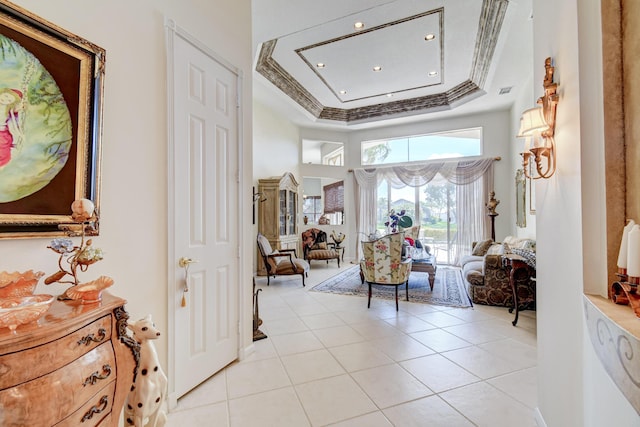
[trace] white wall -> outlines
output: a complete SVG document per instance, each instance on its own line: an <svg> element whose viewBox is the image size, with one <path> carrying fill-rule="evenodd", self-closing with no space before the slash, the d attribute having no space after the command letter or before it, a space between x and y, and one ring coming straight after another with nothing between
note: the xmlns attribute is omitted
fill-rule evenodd
<svg viewBox="0 0 640 427"><path fill-rule="evenodd" d="M172 18L180 26L244 73L242 100L243 110L243 136L246 147L251 147L251 5L250 0L214 0L207 2L196 0L112 0L105 2L78 0L15 0L16 4L106 49L106 70L104 103L101 216L101 235L94 239L94 245L105 250L104 260L92 266L80 278L88 281L104 273L116 279L111 292L128 300L127 309L133 319L151 313L160 331L167 331L167 157L165 45L164 18ZM51 273L57 270L57 258L47 247L49 239L28 239L24 240L0 240L0 270L36 269ZM243 152L243 193L249 195L251 190L251 149ZM156 342L162 365L167 366L167 335ZM251 343L251 298L246 303L245 313L247 345ZM242 242L244 255L250 257L256 242L250 235ZM251 266L245 266L241 280L251 292ZM250 199L246 197L242 214L244 223L250 223ZM39 284L36 293L59 293L63 290Z"/></svg>
<svg viewBox="0 0 640 427"><path fill-rule="evenodd" d="M259 179L281 176L286 172L291 172L299 184L302 185L302 176L299 170L301 160L299 128L287 119L279 115L258 102L254 101L253 106L253 143L252 147L253 157L253 185L257 192ZM251 259L252 259L252 272L257 272L258 253L256 243L256 238L258 231L258 223L260 204L256 203L254 208L256 221L252 228L251 239L253 247Z"/></svg>
<svg viewBox="0 0 640 427"><path fill-rule="evenodd" d="M541 95L542 83L533 84L533 69L530 75L522 80L527 82L523 85L511 110L510 118L511 128L510 134L511 140L511 151L512 173L515 178L515 171L522 168L522 157L520 153L524 152L525 142L524 138L516 138L520 124L520 118L523 111L535 107L537 98ZM526 227L517 227L515 211L511 218L511 229L515 231L516 236L522 238L536 238L536 216L531 211L531 200L533 195L533 205L535 208L535 187L537 180L531 182L527 182L526 189ZM515 185L511 190L511 196L515 202Z"/></svg>
<svg viewBox="0 0 640 427"><path fill-rule="evenodd" d="M300 146L300 130L286 118L279 115L258 102L254 101L253 134L253 172L256 188L258 179L280 176L287 172L292 172L299 184L303 183L299 171L301 161Z"/></svg>
<svg viewBox="0 0 640 427"><path fill-rule="evenodd" d="M604 145L602 135L597 130L602 122L602 113L597 111L602 105L601 47L598 35L589 34L599 31L599 2L541 0L534 2L534 93L542 95L535 83L544 81L544 58L551 56L556 67L555 81L559 84L560 101L558 105L556 135L558 170L552 178L537 183L537 279L538 386L539 422L550 427L640 426L640 418L607 376L592 348L585 327L582 303L583 286L593 281L606 280L606 257L593 255L602 254L605 221L600 221L604 204L604 173L597 154Z"/></svg>

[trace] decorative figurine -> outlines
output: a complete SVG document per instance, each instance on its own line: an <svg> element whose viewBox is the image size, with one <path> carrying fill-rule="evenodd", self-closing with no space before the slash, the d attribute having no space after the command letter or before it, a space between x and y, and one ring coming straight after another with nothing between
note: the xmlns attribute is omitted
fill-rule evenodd
<svg viewBox="0 0 640 427"><path fill-rule="evenodd" d="M339 232L337 235L334 229L332 232L330 236L334 242L336 246L336 248L340 248L341 243L343 242L346 237L345 233Z"/></svg>
<svg viewBox="0 0 640 427"><path fill-rule="evenodd" d="M147 427L162 427L166 424L167 418L163 406L167 391L167 378L160 365L158 356L153 341L159 337L160 333L153 323L151 313L143 319L128 323L128 327L133 333L133 337L140 345L140 357L138 369L131 390L127 396L124 414L125 426Z"/></svg>
<svg viewBox="0 0 640 427"><path fill-rule="evenodd" d="M490 198L488 202L485 205L488 211L488 215L497 215L496 210L497 206L499 205L500 201L495 199L495 192L491 190L490 194Z"/></svg>
<svg viewBox="0 0 640 427"><path fill-rule="evenodd" d="M388 214L389 220L385 222L385 226L388 227L388 233L395 233L400 230L410 228L413 224L413 219L406 214L406 210L402 210L397 214L393 208Z"/></svg>
<svg viewBox="0 0 640 427"><path fill-rule="evenodd" d="M72 293L70 288L57 298L63 300L76 299L85 303L101 301L101 291L113 284L113 279L103 275L99 279L79 285L78 270L85 273L90 265L103 259L103 253L101 249L92 246L92 239L85 239L87 229L91 230L98 221L98 217L93 202L87 199L77 199L71 205L73 219L76 224L61 224L60 229L67 231L70 236L81 236L80 246L75 246L72 240L67 238L60 238L52 240L48 248L59 254L58 271L45 278L44 283L48 285L56 282L72 284L75 289ZM64 265L65 261L68 266Z"/></svg>

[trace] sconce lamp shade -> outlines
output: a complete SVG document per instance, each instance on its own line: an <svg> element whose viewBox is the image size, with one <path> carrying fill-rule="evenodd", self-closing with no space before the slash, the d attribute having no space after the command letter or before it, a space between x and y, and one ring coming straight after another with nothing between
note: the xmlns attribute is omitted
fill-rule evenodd
<svg viewBox="0 0 640 427"><path fill-rule="evenodd" d="M522 114L520 122L520 128L517 137L525 137L532 136L536 132L541 132L548 129L549 127L544 119L542 107L535 107L537 108L532 108L525 111Z"/></svg>
<svg viewBox="0 0 640 427"><path fill-rule="evenodd" d="M525 146L525 151L521 153L524 175L530 179L550 178L555 173L556 163L555 142L554 138L556 118L556 108L559 98L557 92L557 83L553 82L554 68L551 64L551 57L545 59L545 77L543 83L545 90L545 95L539 98L537 102L542 106L529 109L522 113L519 132L516 137L529 139L533 139L533 147Z"/></svg>

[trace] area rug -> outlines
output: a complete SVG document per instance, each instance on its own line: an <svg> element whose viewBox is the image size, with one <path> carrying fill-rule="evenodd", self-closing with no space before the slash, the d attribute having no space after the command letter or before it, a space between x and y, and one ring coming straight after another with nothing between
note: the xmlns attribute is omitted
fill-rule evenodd
<svg viewBox="0 0 640 427"><path fill-rule="evenodd" d="M421 272L411 272L409 280L409 301L439 305L459 307L472 307L471 302L466 290L460 269L450 267L438 266L433 291L430 290L428 278L430 274ZM368 285L361 283L359 266L355 266L315 286L311 291L360 296L368 297ZM395 300L395 290L393 286L387 286L373 285L373 298L381 298ZM406 300L405 286L399 288L399 299Z"/></svg>

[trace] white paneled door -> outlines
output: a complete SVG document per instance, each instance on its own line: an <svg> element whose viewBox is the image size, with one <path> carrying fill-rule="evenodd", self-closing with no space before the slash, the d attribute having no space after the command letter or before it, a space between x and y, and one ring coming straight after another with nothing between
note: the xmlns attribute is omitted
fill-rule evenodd
<svg viewBox="0 0 640 427"><path fill-rule="evenodd" d="M169 321L173 322L169 353L173 353L172 365L173 379L172 396L177 399L234 360L238 355L239 235L239 206L238 75L228 66L177 33L172 33L171 46L173 67L169 69L171 82L169 103L173 126L169 165L173 175L169 180L173 188L170 192L170 224L172 228L169 245L172 280L169 296Z"/></svg>

